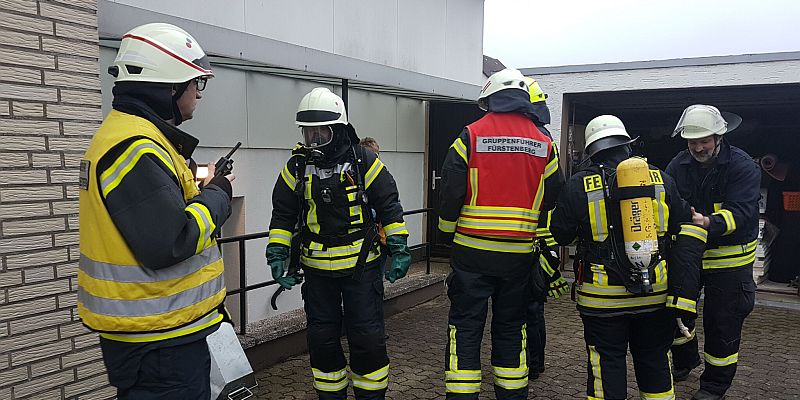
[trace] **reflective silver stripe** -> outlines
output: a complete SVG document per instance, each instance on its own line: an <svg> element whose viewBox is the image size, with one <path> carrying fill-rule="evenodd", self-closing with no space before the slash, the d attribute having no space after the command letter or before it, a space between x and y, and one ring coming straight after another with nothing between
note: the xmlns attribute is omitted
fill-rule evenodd
<svg viewBox="0 0 800 400"><path fill-rule="evenodd" d="M748 253L755 251L758 241L758 239L742 245L734 245L720 246L716 248L709 249L704 252L703 258L724 257L739 257Z"/></svg>
<svg viewBox="0 0 800 400"><path fill-rule="evenodd" d="M603 191L601 190L596 190L587 193L590 216L590 223L594 241L603 242L608 235L606 224L604 222L605 205Z"/></svg>
<svg viewBox="0 0 800 400"><path fill-rule="evenodd" d="M591 367L591 376L593 379L593 387L594 397L600 399L604 398L604 394L602 381L602 377L601 358L600 353L596 350L595 346L588 345L587 348L588 349L589 363Z"/></svg>
<svg viewBox="0 0 800 400"><path fill-rule="evenodd" d="M679 234L681 234L689 236L694 237L703 242L707 242L707 236L708 232L703 228L698 226L687 224L682 224Z"/></svg>
<svg viewBox="0 0 800 400"><path fill-rule="evenodd" d="M685 344L695 338L696 334L695 328L690 331L690 337L688 337L688 338L684 336L678 337L673 340L673 346L676 346Z"/></svg>
<svg viewBox="0 0 800 400"><path fill-rule="evenodd" d="M146 142L135 145L132 149L126 150L129 152L126 158L120 163L114 167L114 172L110 175L103 179L100 186L103 191L109 185L113 182L125 171L128 166L135 158L140 157L139 152L144 149L151 149L158 153L163 159L171 162L171 157L162 148L148 139ZM174 165L167 165L170 169L174 171Z"/></svg>
<svg viewBox="0 0 800 400"><path fill-rule="evenodd" d="M669 391L660 393L649 393L640 391L640 396L641 400L675 400L674 389L670 389Z"/></svg>
<svg viewBox="0 0 800 400"><path fill-rule="evenodd" d="M492 238L480 239L463 235L456 231L454 239L454 243L468 247L491 251L518 253L529 253L533 251L534 244L533 241L517 242L496 241L490 240Z"/></svg>
<svg viewBox="0 0 800 400"><path fill-rule="evenodd" d="M735 220L731 211L723 208L716 212L711 215L718 215L722 217L725 223L726 229L724 233L722 233L723 236L731 233L736 230L736 225Z"/></svg>
<svg viewBox="0 0 800 400"><path fill-rule="evenodd" d="M466 154L466 147L461 138L457 138L450 147L454 149L459 156L467 163L468 161Z"/></svg>
<svg viewBox="0 0 800 400"><path fill-rule="evenodd" d="M540 212L529 209L508 207L475 206L465 205L462 206L461 215L468 215L473 214L479 216L490 216L488 217L497 216L501 217L510 216L514 216L524 220L537 221Z"/></svg>
<svg viewBox="0 0 800 400"><path fill-rule="evenodd" d="M170 267L154 270L135 265L118 265L91 260L87 255L81 254L79 265L80 270L84 273L95 279L126 283L150 283L171 280L190 275L220 259L221 254L217 246L211 246L200 253Z"/></svg>
<svg viewBox="0 0 800 400"><path fill-rule="evenodd" d="M578 293L578 304L586 307L595 308L623 308L645 306L664 306L666 299L666 293L662 294L639 297L627 298L612 298L608 299L602 298L595 298L587 296L579 290Z"/></svg>
<svg viewBox="0 0 800 400"><path fill-rule="evenodd" d="M615 296L628 296L632 294L623 286L596 284L584 282L580 287L579 292L587 294L591 294ZM657 282L653 284L653 291L658 292L667 290L668 286L666 282L657 283Z"/></svg>
<svg viewBox="0 0 800 400"><path fill-rule="evenodd" d="M273 243L282 244L287 246L291 246L291 239L292 233L286 230L274 228L269 231L269 243Z"/></svg>
<svg viewBox="0 0 800 400"><path fill-rule="evenodd" d="M659 184L654 185L655 194L655 198L656 208L658 216L657 222L658 226L658 232L662 233L667 231L667 223L668 217L667 215L668 211L665 206L665 195L666 197L664 186Z"/></svg>
<svg viewBox="0 0 800 400"><path fill-rule="evenodd" d="M384 164L380 160L376 158L372 165L366 173L364 177L365 188L369 188L374 180L376 179L378 175L384 167Z"/></svg>
<svg viewBox="0 0 800 400"><path fill-rule="evenodd" d="M78 290L78 300L92 313L110 316L139 317L160 315L196 304L211 297L225 288L223 274L196 287L181 292L171 296L151 299L125 300L108 299L91 295L84 290Z"/></svg>
<svg viewBox="0 0 800 400"><path fill-rule="evenodd" d="M345 367L340 370L332 372L324 372L316 368L312 368L312 372L314 379L336 380L344 379L347 375L347 371Z"/></svg>
<svg viewBox="0 0 800 400"><path fill-rule="evenodd" d="M162 338L175 337L174 334L178 333L178 336L183 336L178 332L187 332L183 334L192 333L202 327L211 323L216 319L222 317L216 309L209 314L190 324L166 331L162 331L153 333L121 333L109 334L101 333L100 336L113 340L129 342L145 342Z"/></svg>
<svg viewBox="0 0 800 400"><path fill-rule="evenodd" d="M451 233L455 231L456 223L455 221L449 221L445 220L440 217L439 218L439 222L438 227L442 232Z"/></svg>
<svg viewBox="0 0 800 400"><path fill-rule="evenodd" d="M451 393L480 393L480 382L471 383L459 382L446 382L446 392Z"/></svg>
<svg viewBox="0 0 800 400"><path fill-rule="evenodd" d="M206 206L200 203L190 203L185 209L195 218L199 231L196 249L196 253L200 253L208 244L216 227Z"/></svg>
<svg viewBox="0 0 800 400"><path fill-rule="evenodd" d="M462 215L459 219L457 226L469 229L501 230L510 230L534 233L536 228L536 224L520 221L493 219L481 219L469 218Z"/></svg>
<svg viewBox="0 0 800 400"><path fill-rule="evenodd" d="M452 370L448 370L444 373L446 374L446 379L451 380L449 379L456 380L460 379L465 380L481 380L481 370L458 370L454 371Z"/></svg>
<svg viewBox="0 0 800 400"><path fill-rule="evenodd" d="M399 234L403 234L408 235L409 233L406 226L405 222L401 222L397 223L393 223L388 225L384 227L386 236L396 235Z"/></svg>
<svg viewBox="0 0 800 400"><path fill-rule="evenodd" d="M356 387L367 390L378 390L385 389L388 385L389 365L387 364L386 366L365 375L359 375L351 371L352 376L353 386Z"/></svg>
<svg viewBox="0 0 800 400"><path fill-rule="evenodd" d="M296 185L296 178L289 172L288 165L284 167L281 172L281 176L284 181L289 187L290 188L294 190Z"/></svg>
<svg viewBox="0 0 800 400"><path fill-rule="evenodd" d="M726 357L721 358L715 357L711 355L704 351L704 357L705 361L709 363L710 365L718 367L722 367L730 365L738 362L738 358L739 354L738 352Z"/></svg>
<svg viewBox="0 0 800 400"><path fill-rule="evenodd" d="M546 178L553 174L553 173L557 171L559 161L557 156L556 156L547 164L545 168L543 177Z"/></svg>

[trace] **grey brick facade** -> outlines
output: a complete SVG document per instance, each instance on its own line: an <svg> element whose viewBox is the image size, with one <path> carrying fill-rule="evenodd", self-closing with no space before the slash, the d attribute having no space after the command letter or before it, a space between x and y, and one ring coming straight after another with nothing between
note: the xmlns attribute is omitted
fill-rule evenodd
<svg viewBox="0 0 800 400"><path fill-rule="evenodd" d="M64 1L0 0L0 399L111 399L116 393L108 384L102 362L97 335L89 332L79 322L76 307L78 248L78 162L101 119L101 103L98 61L97 4L95 0Z"/></svg>

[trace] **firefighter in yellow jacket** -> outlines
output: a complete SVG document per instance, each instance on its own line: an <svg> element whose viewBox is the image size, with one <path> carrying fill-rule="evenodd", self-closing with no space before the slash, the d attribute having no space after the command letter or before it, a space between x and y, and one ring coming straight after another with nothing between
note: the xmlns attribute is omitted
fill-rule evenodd
<svg viewBox="0 0 800 400"><path fill-rule="evenodd" d="M519 71L508 69L492 74L480 93L479 106L488 112L483 118L467 126L451 146L444 162L439 214L439 230L454 234L451 261L452 271L447 279L450 302L448 341L445 364L446 398L451 399L478 399L481 381L480 351L489 298L493 301L491 362L497 399L526 399L528 383L525 315L530 296L529 278L532 265L538 262L534 254L534 239L540 214L551 208L563 180L558 165L558 158L552 140L536 126L533 107L524 78Z"/></svg>
<svg viewBox="0 0 800 400"><path fill-rule="evenodd" d="M408 235L394 178L376 154L360 145L353 126L348 122L344 101L326 88L315 88L301 99L296 116L304 141L295 151L278 177L273 190L273 209L266 255L274 278L283 287L290 288L297 283L292 275L287 275L293 234L299 234L299 262L306 275L302 290L307 319L309 352L314 387L321 400L345 400L351 379L356 400L384 399L389 377L389 361L386 350L383 308L383 278L392 282L405 276L411 261L407 240ZM379 264L382 258L377 222L381 223L385 231L387 247L392 258L391 266L384 272ZM340 337L344 323L350 349L350 368L341 347Z"/></svg>
<svg viewBox="0 0 800 400"><path fill-rule="evenodd" d="M677 318L692 319L696 314L696 296L699 283L699 266L707 235L706 229L693 224L693 215L689 205L680 198L676 184L668 176L639 158L631 158L630 138L621 120L611 115L602 115L591 120L586 127L585 152L589 164L571 176L558 198L549 226L554 239L561 245L569 245L577 238L574 293L583 323L587 354L587 399L628 399L626 353L630 349L641 399L675 399L670 367L669 352Z"/></svg>
<svg viewBox="0 0 800 400"><path fill-rule="evenodd" d="M123 37L114 65L109 70L115 77L113 108L93 138L80 164L80 260L78 278L78 311L84 325L99 333L102 352L110 383L117 388L119 399L209 399L211 359L205 338L216 330L226 317L223 305L225 294L222 258L215 240L216 234L230 213L232 175L210 179L200 191L187 161L198 143L197 139L177 128L180 123L191 118L209 78L214 77L206 56L191 35L173 25L157 23L134 28Z"/></svg>

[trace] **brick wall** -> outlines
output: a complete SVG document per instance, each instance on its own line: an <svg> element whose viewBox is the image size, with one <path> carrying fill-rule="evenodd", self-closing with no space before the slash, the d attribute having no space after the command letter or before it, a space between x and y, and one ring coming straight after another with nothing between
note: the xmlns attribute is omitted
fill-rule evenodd
<svg viewBox="0 0 800 400"><path fill-rule="evenodd" d="M80 158L101 119L96 0L0 0L0 399L106 399L116 394L108 385L101 359L97 335L87 331L79 321L76 309L77 266L79 257L78 240L78 167Z"/></svg>

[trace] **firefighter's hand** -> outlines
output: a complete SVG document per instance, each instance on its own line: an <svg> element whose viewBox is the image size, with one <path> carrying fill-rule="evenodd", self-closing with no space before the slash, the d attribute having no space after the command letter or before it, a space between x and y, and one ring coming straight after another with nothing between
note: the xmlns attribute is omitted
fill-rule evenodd
<svg viewBox="0 0 800 400"><path fill-rule="evenodd" d="M676 322L679 332L686 338L691 338L691 334L689 329L685 326L682 320L682 318L678 317L677 319L676 317Z"/></svg>
<svg viewBox="0 0 800 400"><path fill-rule="evenodd" d="M285 276L288 268L289 250L288 246L277 244L267 245L266 254L267 261L271 269L273 278L278 284L286 289L291 289L292 286L296 284L294 277L289 276Z"/></svg>
<svg viewBox="0 0 800 400"><path fill-rule="evenodd" d="M702 214L697 212L696 211L694 207L691 207L692 215L692 222L693 224L701 226L706 229L709 227L710 223L710 219Z"/></svg>
<svg viewBox="0 0 800 400"><path fill-rule="evenodd" d="M385 273L385 277L390 283L394 283L398 279L402 278L406 275L411 263L410 251L407 242L407 236L403 235L391 235L387 237L387 245L392 258L392 263L390 268Z"/></svg>
<svg viewBox="0 0 800 400"><path fill-rule="evenodd" d="M553 297L551 298L558 299L562 295L567 294L570 290L569 285L563 277L559 276L559 277L551 282L548 289L548 296Z"/></svg>

